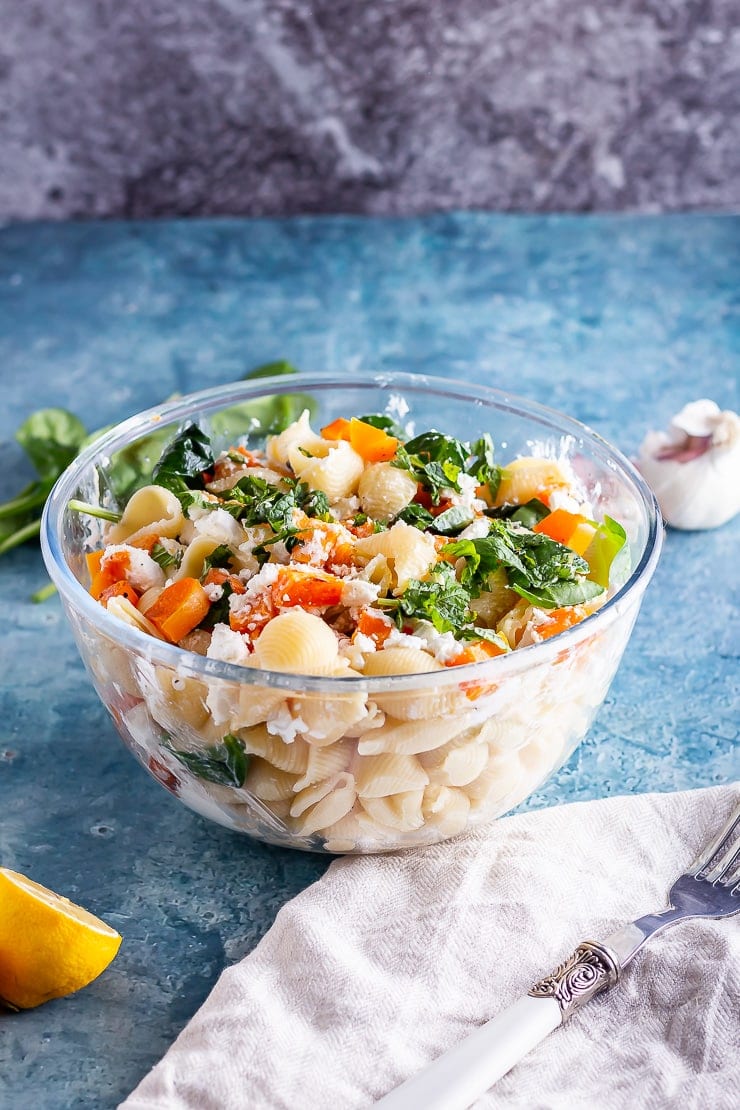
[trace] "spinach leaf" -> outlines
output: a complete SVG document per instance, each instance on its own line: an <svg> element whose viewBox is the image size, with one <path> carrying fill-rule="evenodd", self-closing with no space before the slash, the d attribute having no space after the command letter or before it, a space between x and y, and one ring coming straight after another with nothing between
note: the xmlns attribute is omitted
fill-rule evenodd
<svg viewBox="0 0 740 1110"><path fill-rule="evenodd" d="M23 422L15 433L16 438L29 456L41 479L53 482L66 468L78 453L87 435L85 427L78 418L66 410L59 408L49 408L36 411Z"/></svg>
<svg viewBox="0 0 740 1110"><path fill-rule="evenodd" d="M459 636L460 639L469 641L484 640L494 644L506 652L511 650L509 645L501 635L492 629L475 626L471 626L462 629Z"/></svg>
<svg viewBox="0 0 740 1110"><path fill-rule="evenodd" d="M434 504L439 504L443 490L450 488L460 492L458 478L468 458L468 449L465 444L454 438L435 431L428 431L419 435L399 446L391 465L405 470L430 493Z"/></svg>
<svg viewBox="0 0 740 1110"><path fill-rule="evenodd" d="M153 482L177 493L189 489L204 489L203 471L208 471L215 463L209 437L194 423L181 430L167 446L154 468L152 475Z"/></svg>
<svg viewBox="0 0 740 1110"><path fill-rule="evenodd" d="M222 743L197 751L185 751L177 749L173 746L169 737L162 736L162 745L196 776L210 782L222 785L239 787L243 786L249 766L250 756L246 754L244 742L229 733L223 737Z"/></svg>
<svg viewBox="0 0 740 1110"><path fill-rule="evenodd" d="M410 502L398 515L397 519L413 526L423 531L432 526L435 519L432 513L427 509L421 505L415 502Z"/></svg>
<svg viewBox="0 0 740 1110"><path fill-rule="evenodd" d="M584 585L585 576L589 571L589 565L581 556L546 535L533 532L514 521L492 520L490 536L479 539L458 541L445 546L443 553L466 559L460 580L471 590L472 596L478 596L487 586L489 576L500 567L505 567L509 584L516 592L537 604L547 608L580 603L604 591L598 584ZM577 597L577 601L568 601L568 597Z"/></svg>
<svg viewBox="0 0 740 1110"><path fill-rule="evenodd" d="M201 578L205 577L209 570L213 568L229 568L233 555L232 549L227 544L220 544L204 559Z"/></svg>
<svg viewBox="0 0 740 1110"><path fill-rule="evenodd" d="M475 516L471 510L463 506L452 506L434 518L431 527L433 531L442 535L453 535L459 532L473 522Z"/></svg>
<svg viewBox="0 0 740 1110"><path fill-rule="evenodd" d="M492 496L495 497L501 480L502 470L494 461L494 447L490 434L486 433L471 445L471 457L466 468L467 472L476 478L479 485L487 485Z"/></svg>
<svg viewBox="0 0 740 1110"><path fill-rule="evenodd" d="M530 530L537 523L551 513L551 509L537 498L533 498L521 505L513 504L508 504L485 510L485 515L494 519L503 519L516 521Z"/></svg>

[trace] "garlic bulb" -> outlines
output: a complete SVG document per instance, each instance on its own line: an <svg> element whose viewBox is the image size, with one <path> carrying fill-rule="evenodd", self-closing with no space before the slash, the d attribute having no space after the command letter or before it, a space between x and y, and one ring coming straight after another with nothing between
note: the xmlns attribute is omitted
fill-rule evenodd
<svg viewBox="0 0 740 1110"><path fill-rule="evenodd" d="M740 417L732 411L721 411L714 401L702 399L686 405L672 420L666 433L650 431L641 445L637 466L655 493L666 523L678 529L695 530L715 528L729 521L740 511Z"/></svg>

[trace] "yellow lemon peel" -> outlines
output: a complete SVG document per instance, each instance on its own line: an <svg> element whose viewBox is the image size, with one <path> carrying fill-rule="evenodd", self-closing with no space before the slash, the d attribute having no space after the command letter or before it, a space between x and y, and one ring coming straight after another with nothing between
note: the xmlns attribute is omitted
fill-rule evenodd
<svg viewBox="0 0 740 1110"><path fill-rule="evenodd" d="M30 1009L49 1000L75 992L93 981L114 959L122 938L114 929L84 909L20 874L0 867L0 999L15 1009Z"/></svg>

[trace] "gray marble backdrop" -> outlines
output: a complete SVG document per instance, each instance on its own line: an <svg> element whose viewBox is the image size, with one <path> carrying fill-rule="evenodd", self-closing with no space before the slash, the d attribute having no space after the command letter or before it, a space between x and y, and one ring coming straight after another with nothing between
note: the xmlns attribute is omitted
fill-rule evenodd
<svg viewBox="0 0 740 1110"><path fill-rule="evenodd" d="M740 37L735 0L314 0L0 0L0 217L127 216L325 212L409 213L457 207L544 210L630 209L643 211L737 207L740 200Z"/></svg>

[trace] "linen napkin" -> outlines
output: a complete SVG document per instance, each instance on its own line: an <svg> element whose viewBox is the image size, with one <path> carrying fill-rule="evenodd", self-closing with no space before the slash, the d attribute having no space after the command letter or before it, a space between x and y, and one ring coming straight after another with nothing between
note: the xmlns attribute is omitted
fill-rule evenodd
<svg viewBox="0 0 740 1110"><path fill-rule="evenodd" d="M370 1104L520 996L585 938L602 939L619 924L664 907L668 888L724 822L740 796L739 785L673 794L652 794L568 805L508 818L453 841L419 851L337 860L322 878L281 909L271 929L248 957L224 972L208 999L161 1061L122 1105L127 1110L350 1110ZM588 1004L530 1054L475 1105L480 1108L632 1110L636 1107L735 1110L740 1103L740 916L720 921L686 922L648 944L616 988Z"/></svg>

